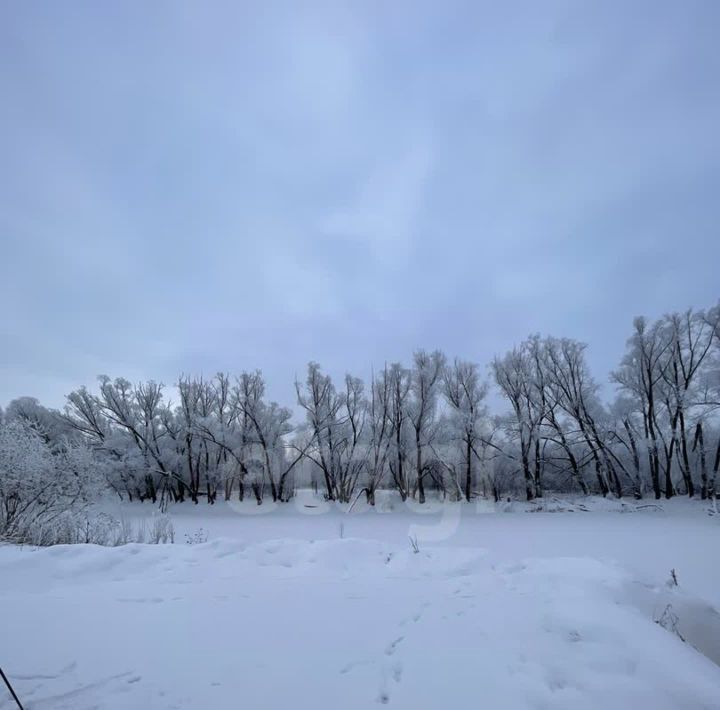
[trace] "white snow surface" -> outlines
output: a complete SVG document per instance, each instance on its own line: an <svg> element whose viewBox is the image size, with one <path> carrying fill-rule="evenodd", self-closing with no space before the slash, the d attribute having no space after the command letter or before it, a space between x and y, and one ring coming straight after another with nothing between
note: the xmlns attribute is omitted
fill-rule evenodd
<svg viewBox="0 0 720 710"><path fill-rule="evenodd" d="M28 710L302 708L339 710L388 706L407 709L522 708L720 708L720 593L719 518L698 503L663 505L663 510L608 503L554 506L575 512L527 512L527 506L451 505L427 514L387 502L375 513L360 506L350 514L306 498L281 506L179 504L169 511L176 529L175 545L130 545L114 548L84 545L44 548L0 546L0 663ZM122 511L134 520L152 514L149 506L123 506ZM0 709L16 707L0 686ZM665 584L674 567L680 586ZM414 553L408 537L416 538L420 552ZM187 545L186 537L209 541Z"/></svg>

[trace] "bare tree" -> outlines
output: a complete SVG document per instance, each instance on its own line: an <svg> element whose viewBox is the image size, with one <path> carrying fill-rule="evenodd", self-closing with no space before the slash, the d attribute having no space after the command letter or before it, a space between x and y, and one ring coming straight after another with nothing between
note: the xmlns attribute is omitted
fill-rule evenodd
<svg viewBox="0 0 720 710"><path fill-rule="evenodd" d="M239 379L235 394L235 404L240 413L240 417L250 424L250 432L246 433L241 442L241 450L246 460L249 445L254 444L260 451L262 480L269 483L273 501L287 501L291 494L288 484L290 475L305 453L302 449L288 456L290 446L285 439L294 429L291 423L292 412L274 402L264 402L265 384L261 373L257 371L253 373L243 373ZM254 489L258 505L262 502L261 486L255 484Z"/></svg>
<svg viewBox="0 0 720 710"><path fill-rule="evenodd" d="M502 358L495 358L492 365L496 383L512 407L512 418L507 419L507 430L509 435L517 440L520 451L520 458L525 484L527 501L542 496L541 462L540 451L540 430L545 414L536 396L536 392L533 382L533 364L526 345L514 348ZM534 451L534 460L531 466Z"/></svg>
<svg viewBox="0 0 720 710"><path fill-rule="evenodd" d="M365 491L369 505L375 505L375 495L383 480L386 470L392 439L391 398L392 381L388 374L387 365L382 373L376 380L374 373L371 382L371 391L367 414L368 442L367 467Z"/></svg>
<svg viewBox="0 0 720 710"><path fill-rule="evenodd" d="M435 421L436 406L440 380L445 364L445 356L437 350L429 354L421 349L414 354L413 368L410 375L410 396L407 401L408 417L412 428L414 443L416 483L419 503L425 503L425 492L424 481L425 477L431 470L431 463L424 459L424 453L431 443Z"/></svg>
<svg viewBox="0 0 720 710"><path fill-rule="evenodd" d="M662 397L666 409L670 432L665 447L665 471L670 472L672 467L673 453L677 455L680 470L688 496L694 497L694 485L689 457L688 429L687 421L698 401L696 389L699 374L712 345L712 326L705 313L689 310L682 314L675 313L667 316L663 319L670 343L667 353L667 361L661 371L664 382Z"/></svg>
<svg viewBox="0 0 720 710"><path fill-rule="evenodd" d="M10 403L4 418L27 424L60 451L66 440L85 442L102 461L108 482L121 498L158 501L215 500L219 491L244 498L248 483L259 504L266 494L281 502L292 496L296 468L303 461L323 483L328 500L349 501L358 490L373 506L378 488L393 485L403 500L415 496L424 503L429 486L468 501L479 488L498 498L501 491L514 491L520 481L529 500L543 495L544 489L622 494L626 486L639 499L649 483L656 497L699 491L702 498L715 497L720 464L720 438L716 420L720 405L720 304L707 310L672 313L652 323L637 317L624 359L611 377L620 390L611 407L604 404L586 361L586 345L570 339L532 336L491 364L495 382L510 405L509 415L489 419L484 406L486 388L474 363L457 359L449 366L440 352L416 351L411 369L394 362L373 378L367 394L361 380L347 374L339 390L315 362L309 364L306 380L295 387L307 423L296 428L289 409L265 400L265 383L260 372L244 373L235 381L222 372L209 381L184 375L177 383L178 405L165 401L163 385L151 381L134 385L122 378L101 377L97 394L81 388L70 394L62 416L28 397ZM493 434L485 433L492 420Z"/></svg>
<svg viewBox="0 0 720 710"><path fill-rule="evenodd" d="M710 393L705 399L708 409L715 410L720 407L720 303L707 312L705 318L712 334L713 350L711 365L711 371L708 375L705 389ZM716 483L720 469L720 433L719 431L711 472L707 484L707 497L713 499L716 495Z"/></svg>
<svg viewBox="0 0 720 710"><path fill-rule="evenodd" d="M325 482L327 499L349 502L362 472L365 461L361 455L361 444L365 420L366 404L364 400L362 381L349 375L345 379L345 393L338 394L329 375L323 375L318 364L311 362L308 366L308 373L304 389L296 381L296 389L299 405L305 410L311 434L311 442L304 453L322 472Z"/></svg>
<svg viewBox="0 0 720 710"><path fill-rule="evenodd" d="M664 381L664 370L667 365L667 352L672 346L672 340L659 322L649 326L644 317L637 317L634 322L634 332L627 345L627 351L619 369L613 372L611 377L623 390L636 399L642 418L644 439L647 447L647 457L655 499L661 498L659 446L660 434L658 426L658 399L660 383ZM665 495L669 498L674 494L669 467L665 472Z"/></svg>
<svg viewBox="0 0 720 710"><path fill-rule="evenodd" d="M600 491L605 495L611 487L619 498L622 494L622 488L617 471L618 466L627 473L621 461L615 459L609 445L609 437L605 435L598 419L606 416L597 396L597 386L590 374L584 356L586 346L573 340L547 338L544 343L544 368L547 372L548 388L552 399L570 419L573 426L578 432L582 442L585 446L594 465Z"/></svg>
<svg viewBox="0 0 720 710"><path fill-rule="evenodd" d="M443 375L443 386L445 398L451 410L450 422L456 439L460 442L463 452L465 470L464 474L464 496L468 502L472 496L474 472L473 468L474 460L481 458L477 448L482 439L481 423L486 414L484 402L487 392L487 385L481 381L476 364L466 361L456 359L452 365L444 368Z"/></svg>
<svg viewBox="0 0 720 710"><path fill-rule="evenodd" d="M407 415L407 408L411 382L410 371L404 368L398 363L393 363L387 372L390 382L389 412L391 428L391 450L388 464L392 480L403 501L409 497L411 490L408 465L409 433L409 419Z"/></svg>

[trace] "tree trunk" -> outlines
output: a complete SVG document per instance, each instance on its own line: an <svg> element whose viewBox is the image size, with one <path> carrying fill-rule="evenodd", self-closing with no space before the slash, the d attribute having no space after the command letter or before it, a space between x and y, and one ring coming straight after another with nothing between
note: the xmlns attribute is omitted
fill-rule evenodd
<svg viewBox="0 0 720 710"><path fill-rule="evenodd" d="M694 485L689 458L687 442L687 437L685 423L684 411L681 409L679 414L680 432L680 450L682 458L682 465L681 467L683 478L686 484L688 497L694 497L695 493Z"/></svg>
<svg viewBox="0 0 720 710"><path fill-rule="evenodd" d="M668 499L672 498L674 494L674 489L672 481L672 460L675 441L674 436L671 440L670 447L666 451L665 481L665 498Z"/></svg>
<svg viewBox="0 0 720 710"><path fill-rule="evenodd" d="M715 490L715 486L717 478L718 471L720 468L720 438L719 436L711 477L708 483L708 498L715 498L716 493Z"/></svg>
<svg viewBox="0 0 720 710"><path fill-rule="evenodd" d="M696 428L694 447L699 449L701 476L701 499L706 500L708 496L708 481L706 455L704 444L704 438L703 434L702 423L698 421Z"/></svg>
<svg viewBox="0 0 720 710"><path fill-rule="evenodd" d="M419 430L416 430L416 463L417 483L419 504L425 504L424 475L422 459L422 447L420 441Z"/></svg>
<svg viewBox="0 0 720 710"><path fill-rule="evenodd" d="M603 497L606 497L609 491L608 485L602 470L602 466L599 459L595 453L595 465L596 475L600 491Z"/></svg>
<svg viewBox="0 0 720 710"><path fill-rule="evenodd" d="M535 461L534 459L535 467L534 475L535 497L538 498L543 498L542 479L542 468L540 450L540 439L538 438L535 442Z"/></svg>
<svg viewBox="0 0 720 710"><path fill-rule="evenodd" d="M658 500L661 498L661 493L659 477L659 463L656 444L653 431L653 440L651 443L650 434L649 415L643 412L643 419L647 449L648 461L653 489L655 499Z"/></svg>
<svg viewBox="0 0 720 710"><path fill-rule="evenodd" d="M528 454L523 442L521 442L522 457L523 471L525 480L526 494L527 501L531 501L534 499L533 484L532 486L533 478L530 469Z"/></svg>
<svg viewBox="0 0 720 710"><path fill-rule="evenodd" d="M649 398L648 411L646 422L650 439L650 448L649 453L651 460L651 469L656 499L660 499L661 495L659 480L659 473L660 469L658 447L657 437L654 424L654 400L652 391L652 387L650 387L648 398ZM648 375L651 381L653 380L651 371Z"/></svg>
<svg viewBox="0 0 720 710"><path fill-rule="evenodd" d="M468 502L471 500L472 490L472 442L469 436L466 439L466 469L465 492L465 497Z"/></svg>
<svg viewBox="0 0 720 710"><path fill-rule="evenodd" d="M628 435L632 453L635 471L634 490L634 496L637 500L642 498L642 483L641 476L640 459L634 435L627 418L622 421Z"/></svg>

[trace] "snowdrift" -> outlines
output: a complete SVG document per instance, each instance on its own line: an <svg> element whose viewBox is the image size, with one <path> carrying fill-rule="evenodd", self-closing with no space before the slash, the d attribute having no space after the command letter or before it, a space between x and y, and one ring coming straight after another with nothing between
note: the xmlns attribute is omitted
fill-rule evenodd
<svg viewBox="0 0 720 710"><path fill-rule="evenodd" d="M174 708L368 708L385 703L397 708L658 708L720 708L720 617L710 605L676 587L649 585L615 564L589 557L537 558L496 563L479 547L420 547L360 538L326 540L278 539L249 544L226 538L198 545L63 546L47 549L0 547L0 602L4 611L0 658L28 710ZM0 693L0 709L12 708L12 701Z"/></svg>

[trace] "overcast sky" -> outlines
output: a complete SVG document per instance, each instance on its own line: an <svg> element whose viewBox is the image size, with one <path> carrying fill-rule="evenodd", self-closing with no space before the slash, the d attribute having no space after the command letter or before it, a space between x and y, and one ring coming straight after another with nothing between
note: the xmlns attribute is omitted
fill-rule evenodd
<svg viewBox="0 0 720 710"><path fill-rule="evenodd" d="M633 316L714 304L720 295L720 2L434 2L192 2L4 2L0 4L0 295L1 299L0 406L23 394L60 407L66 393L103 373L172 382L180 372L202 374L262 367L272 396L290 404L294 376L313 358L333 373L365 373L389 360L409 360L414 347L438 348L485 364L533 331L588 341L593 372L603 382L622 354Z"/></svg>

